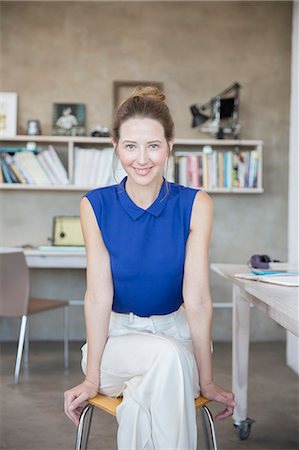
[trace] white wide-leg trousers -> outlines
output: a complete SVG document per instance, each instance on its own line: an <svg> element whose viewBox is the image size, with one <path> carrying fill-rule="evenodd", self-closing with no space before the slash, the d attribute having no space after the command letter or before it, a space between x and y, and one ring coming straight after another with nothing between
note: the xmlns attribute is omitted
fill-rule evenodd
<svg viewBox="0 0 299 450"><path fill-rule="evenodd" d="M116 418L118 423L117 444L118 450L196 450L197 444L197 437L196 414L194 400L200 393L198 372L193 350L190 331L184 307L182 306L173 313L165 315L153 315L149 317L141 317L132 313L126 314L111 312L109 327L109 336L102 357L100 371L100 383L99 392L103 394L116 397L122 395L124 400L116 409ZM82 348L82 371L86 372L87 342Z"/></svg>

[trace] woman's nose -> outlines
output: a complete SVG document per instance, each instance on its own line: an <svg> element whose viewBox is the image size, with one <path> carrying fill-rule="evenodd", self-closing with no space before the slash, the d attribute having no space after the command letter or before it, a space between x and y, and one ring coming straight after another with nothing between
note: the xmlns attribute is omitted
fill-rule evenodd
<svg viewBox="0 0 299 450"><path fill-rule="evenodd" d="M148 160L148 158L147 151L142 149L140 149L139 153L138 151L137 159L138 163L142 165L142 164L146 164Z"/></svg>

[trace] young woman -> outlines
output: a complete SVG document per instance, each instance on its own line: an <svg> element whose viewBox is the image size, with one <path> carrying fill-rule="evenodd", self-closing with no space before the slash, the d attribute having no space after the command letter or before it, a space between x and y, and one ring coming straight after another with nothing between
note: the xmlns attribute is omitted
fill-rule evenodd
<svg viewBox="0 0 299 450"><path fill-rule="evenodd" d="M123 401L117 409L118 432L117 440L118 450L195 450L197 443L196 414L193 400L200 394L224 404L226 408L215 416L220 420L232 415L235 404L234 395L214 383L211 358L211 332L212 306L209 284L208 252L212 223L212 199L203 191L167 181L163 175L167 161L173 147L174 125L163 93L154 87L137 87L132 95L121 104L116 113L112 138L113 146L127 175L119 184L93 189L83 196L80 205L81 222L87 255L87 288L85 296L85 313L87 341L82 348L82 367L85 377L83 383L65 392L65 413L77 426L83 402L99 393L114 396L123 395Z"/></svg>

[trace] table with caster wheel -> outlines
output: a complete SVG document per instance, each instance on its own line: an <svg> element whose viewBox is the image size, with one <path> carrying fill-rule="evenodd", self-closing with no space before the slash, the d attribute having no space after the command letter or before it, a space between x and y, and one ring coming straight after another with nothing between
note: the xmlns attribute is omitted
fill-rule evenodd
<svg viewBox="0 0 299 450"><path fill-rule="evenodd" d="M233 277L237 273L250 273L250 269L245 265L233 264L215 264L211 264L211 269L223 277L231 281L233 285L233 304L232 369L232 389L235 394L237 404L234 410L233 421L234 419L234 427L240 440L244 440L249 437L254 420L247 416L248 365L249 358L250 322L250 309L253 304L257 308L296 336L299 336L298 304L299 292L299 288L295 286L285 286L243 279ZM298 266L293 264L283 263L271 263L271 267L274 269L298 270Z"/></svg>

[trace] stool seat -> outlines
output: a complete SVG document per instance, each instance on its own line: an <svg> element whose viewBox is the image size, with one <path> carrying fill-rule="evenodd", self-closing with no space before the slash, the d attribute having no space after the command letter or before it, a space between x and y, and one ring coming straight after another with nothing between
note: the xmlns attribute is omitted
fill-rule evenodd
<svg viewBox="0 0 299 450"><path fill-rule="evenodd" d="M122 397L111 397L100 394L99 394L94 397L88 400L88 404L89 403L94 406L101 409L110 414L114 416L116 416L116 408L120 405L122 401ZM195 408L199 408L203 406L209 402L209 400L202 396L200 396L195 399Z"/></svg>
<svg viewBox="0 0 299 450"><path fill-rule="evenodd" d="M89 434L94 407L102 410L113 416L116 416L116 408L122 403L123 397L112 397L100 394L98 394L94 397L89 399L86 404L81 413L79 423L77 430L76 443L75 450L87 450ZM196 408L200 408L202 412L202 422L205 440L207 449L217 450L217 444L212 414L206 405L210 401L203 396L199 396L194 400ZM208 421L210 430L210 438L209 436L205 418Z"/></svg>

